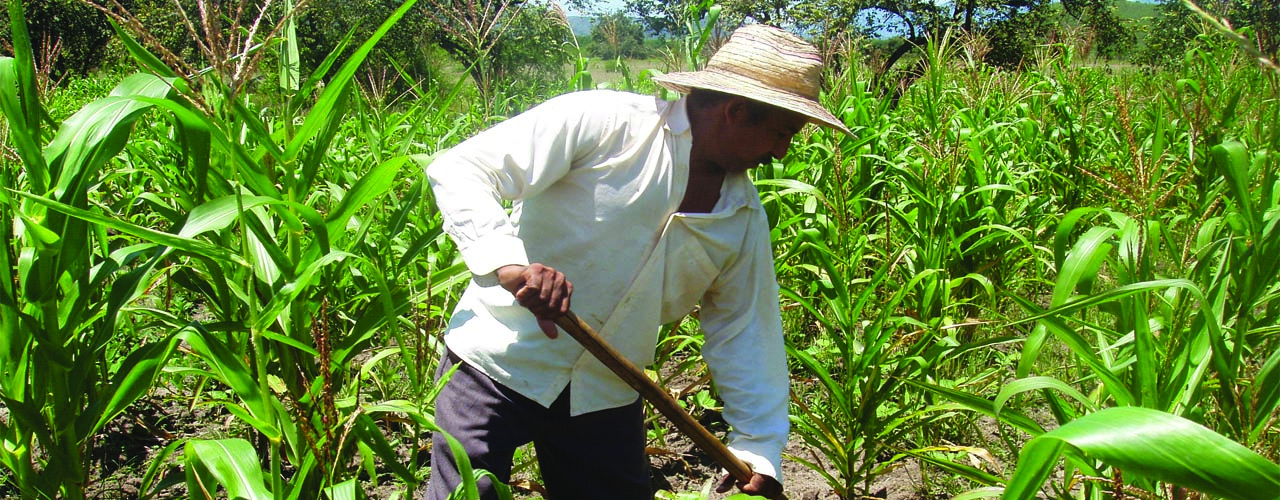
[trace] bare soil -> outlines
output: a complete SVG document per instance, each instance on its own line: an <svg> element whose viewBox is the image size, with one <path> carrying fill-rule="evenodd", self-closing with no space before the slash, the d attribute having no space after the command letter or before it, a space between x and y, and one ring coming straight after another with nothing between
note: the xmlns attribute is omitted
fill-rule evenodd
<svg viewBox="0 0 1280 500"><path fill-rule="evenodd" d="M154 393L140 400L114 421L95 439L89 496L96 499L131 499L140 497L144 475L162 449L176 440L195 438L217 438L243 434L244 427L219 404L190 405L189 400L158 388ZM702 498L720 500L730 495L711 492L719 478L720 468L670 425L663 440L652 442L650 450L651 482L654 490L681 494L682 500L704 491L712 493ZM913 500L948 498L936 491L947 478L939 478L936 470L922 471L919 462L907 459L889 472L876 479L869 490L872 495L860 499ZM825 500L840 499L821 474L795 461L783 460L783 473L788 497L793 500ZM426 462L430 436L422 436L415 442L398 423L386 422L388 435L401 436L403 443L398 451L403 463L416 456L420 464ZM404 491L404 485L387 474L378 481L366 479L364 491L372 499L411 498L412 492ZM665 373L667 388L680 388L690 406L695 407L691 395L707 384L697 369L687 373ZM156 499L186 498L186 492L181 469L174 465L154 481L160 485ZM1000 440L998 426L991 419L975 419L970 436L955 436L959 440L990 445ZM536 500L542 498L535 476L526 472L517 474L514 484L517 500ZM728 428L716 409L695 409L700 422L714 434L722 437ZM802 439L792 436L785 454L820 460L820 454L806 447ZM17 497L18 493L0 479L0 499ZM182 450L180 446L166 462L170 464L180 463ZM671 360L665 366L678 366L678 360Z"/></svg>
<svg viewBox="0 0 1280 500"><path fill-rule="evenodd" d="M93 455L93 473L88 489L89 498L119 500L140 498L143 478L156 455L168 444L175 440L189 438L215 438L229 434L237 423L220 406L199 406L192 408L175 399L153 396L141 400L110 424L96 440ZM650 448L651 480L655 490L686 494L713 490L720 470L707 455L696 449L688 439L673 431L666 436L666 446ZM923 494L919 467L914 463L908 463L877 480L872 487L873 498L896 500L919 500L944 497ZM789 460L783 462L783 471L788 497L793 500L830 500L839 498L817 472ZM168 474L157 477L157 484L165 485L153 499L184 499L187 495L179 467L170 467ZM386 480L380 485L368 482L365 489L371 499L406 498L402 487L396 481ZM516 498L526 500L540 499L537 483L526 475L522 478L517 475ZM786 453L801 456L813 456L798 439L792 439ZM702 421L719 436L725 426L713 412ZM0 485L0 498L17 498L18 492ZM729 496L712 492L707 498L717 500ZM180 447L168 461L181 460ZM401 456L419 452L406 447Z"/></svg>

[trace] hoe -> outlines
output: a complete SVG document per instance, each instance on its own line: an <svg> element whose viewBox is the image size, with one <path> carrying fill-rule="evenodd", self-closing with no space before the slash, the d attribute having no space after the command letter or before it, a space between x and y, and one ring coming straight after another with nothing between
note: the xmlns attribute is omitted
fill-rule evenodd
<svg viewBox="0 0 1280 500"><path fill-rule="evenodd" d="M637 391L701 449L708 454L731 475L741 483L749 483L753 474L749 466L733 455L723 443L702 426L678 404L676 400L653 381L641 370L615 350L596 332L571 311L556 319L556 323L587 350L630 386Z"/></svg>

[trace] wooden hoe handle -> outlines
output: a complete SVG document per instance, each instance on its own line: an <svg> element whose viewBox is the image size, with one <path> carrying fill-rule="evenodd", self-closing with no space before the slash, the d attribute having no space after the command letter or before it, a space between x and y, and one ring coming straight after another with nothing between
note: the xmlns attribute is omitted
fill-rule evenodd
<svg viewBox="0 0 1280 500"><path fill-rule="evenodd" d="M744 484L749 483L753 475L749 466L730 453L724 444L696 421L677 402L674 398L653 381L641 370L619 353L588 325L571 311L554 321L586 349L630 386L637 391L701 449L707 453L736 479Z"/></svg>

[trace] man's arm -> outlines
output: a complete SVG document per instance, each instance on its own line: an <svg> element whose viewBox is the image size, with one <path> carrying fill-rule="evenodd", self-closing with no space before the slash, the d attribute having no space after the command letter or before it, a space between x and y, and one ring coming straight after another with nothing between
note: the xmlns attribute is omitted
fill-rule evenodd
<svg viewBox="0 0 1280 500"><path fill-rule="evenodd" d="M599 144L602 134L609 133L613 118L607 113L602 113L592 96L579 93L560 96L487 129L444 152L425 169L435 197L435 202L444 219L444 229L457 244L468 267L476 276L488 275L506 264L529 265L524 243L520 238L503 202L535 197L570 174L577 156L587 154Z"/></svg>
<svg viewBox="0 0 1280 500"><path fill-rule="evenodd" d="M557 98L490 128L452 148L434 161L426 170L439 209L444 219L444 229L457 244L470 271L477 277L493 279L515 296L518 302L538 316L540 326L547 335L554 337L557 331L552 320L568 310L572 286L562 273L546 266L530 262L525 244L504 204L505 200L517 200L536 195L565 177L571 170L575 156L595 146L608 118L589 105L590 97L571 95Z"/></svg>
<svg viewBox="0 0 1280 500"><path fill-rule="evenodd" d="M740 485L744 490L760 488L756 494L768 493L781 478L781 454L789 433L788 409L789 397L789 381L778 300L778 292L766 222L761 214L751 221L740 256L723 271L702 302L701 319L706 338L703 354L725 404L724 418L732 427L728 446L738 457L752 466L754 471L769 478L754 479L749 485Z"/></svg>

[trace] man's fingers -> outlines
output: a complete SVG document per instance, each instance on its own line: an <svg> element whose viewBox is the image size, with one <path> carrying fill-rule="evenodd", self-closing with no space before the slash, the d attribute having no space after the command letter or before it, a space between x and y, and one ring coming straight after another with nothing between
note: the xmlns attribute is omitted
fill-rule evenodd
<svg viewBox="0 0 1280 500"><path fill-rule="evenodd" d="M537 316L540 329L550 338L556 338L559 332L553 320L569 312L573 286L563 273L542 264L535 263L527 266L507 266L499 269L499 277L504 287L512 291L517 303Z"/></svg>
<svg viewBox="0 0 1280 500"><path fill-rule="evenodd" d="M520 305L531 310L539 308L542 303L540 296L540 291L536 288L526 286L519 289L515 294L515 298Z"/></svg>
<svg viewBox="0 0 1280 500"><path fill-rule="evenodd" d="M565 276L561 273L555 272L546 277L547 285L543 290L543 298L547 300L549 305L553 307L557 307L564 297L564 290Z"/></svg>
<svg viewBox="0 0 1280 500"><path fill-rule="evenodd" d="M716 489L716 493L726 493L736 486L740 488L743 493L759 496L775 500L785 500L786 496L783 493L782 485L774 477L758 474L754 474L750 482L744 484L734 479L732 475L726 474L720 481Z"/></svg>
<svg viewBox="0 0 1280 500"><path fill-rule="evenodd" d="M722 477L718 484L716 488L716 493L724 493L730 491L735 485L737 481L733 477L731 474L727 474Z"/></svg>
<svg viewBox="0 0 1280 500"><path fill-rule="evenodd" d="M773 477L759 474L754 474L750 483L742 487L742 491L749 494L761 496L774 500L786 500L781 483Z"/></svg>
<svg viewBox="0 0 1280 500"><path fill-rule="evenodd" d="M560 312L563 314L568 313L570 307L571 299L573 291L573 287L572 283L566 280L565 285L566 295L562 303L562 306Z"/></svg>
<svg viewBox="0 0 1280 500"><path fill-rule="evenodd" d="M532 265L526 270L525 277L524 289L528 289L537 290L541 295L542 291L543 277L540 271L542 266Z"/></svg>
<svg viewBox="0 0 1280 500"><path fill-rule="evenodd" d="M538 318L538 323L540 328L547 337L551 339L554 339L558 337L558 331L556 323L553 320Z"/></svg>
<svg viewBox="0 0 1280 500"><path fill-rule="evenodd" d="M563 274L557 273L556 278L552 284L550 297L548 299L547 306L557 315L568 313L572 289L571 285L565 278Z"/></svg>

